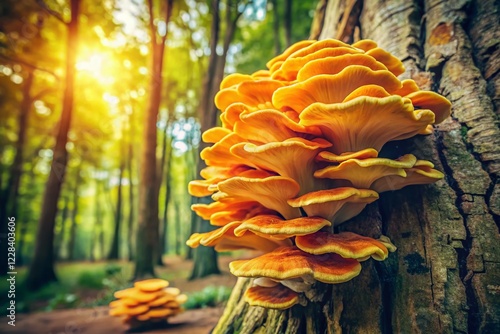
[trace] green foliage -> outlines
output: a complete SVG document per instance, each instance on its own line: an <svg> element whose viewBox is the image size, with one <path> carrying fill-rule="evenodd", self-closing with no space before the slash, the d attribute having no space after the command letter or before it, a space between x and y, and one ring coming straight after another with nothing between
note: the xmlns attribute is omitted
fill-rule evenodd
<svg viewBox="0 0 500 334"><path fill-rule="evenodd" d="M189 294L188 297L188 301L184 304L185 309L194 309L206 307L210 307L219 306L228 300L231 293L231 289L227 287L223 286L206 286L203 290Z"/></svg>
<svg viewBox="0 0 500 334"><path fill-rule="evenodd" d="M242 23L235 37L235 45L238 50L234 56L234 60L237 72L246 73L252 73L261 69L265 69L265 63L274 56L274 40L275 36L273 33L273 11L277 10L280 17L280 29L278 33L278 38L280 39L283 52L286 47L284 33L284 11L285 1L281 0L277 0L277 9L272 8L271 1L267 2L265 17L260 21L251 21L247 20ZM309 0L307 1L292 1L292 14L291 35L292 43L309 38L308 37L317 0Z"/></svg>
<svg viewBox="0 0 500 334"><path fill-rule="evenodd" d="M67 308L71 308L78 304L79 299L75 294L67 293L59 293L48 302L50 303L46 306L45 310L47 311L51 311L55 309Z"/></svg>

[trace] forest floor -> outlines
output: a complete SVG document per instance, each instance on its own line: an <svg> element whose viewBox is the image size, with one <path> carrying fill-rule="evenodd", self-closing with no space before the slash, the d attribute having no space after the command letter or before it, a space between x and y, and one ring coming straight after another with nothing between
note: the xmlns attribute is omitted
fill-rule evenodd
<svg viewBox="0 0 500 334"><path fill-rule="evenodd" d="M124 333L129 328L118 318L108 316L108 306L100 306L104 298L103 292L95 289L78 289L75 293L79 299L85 302L72 309L53 309L48 312L37 312L16 314L15 327L8 325L9 319L4 315L0 325L0 333L45 334L63 334L70 333L87 334ZM214 275L201 279L187 280L192 267L192 261L187 261L179 257L167 257L165 261L166 267L157 267L157 273L159 277L168 279L171 286L177 287L189 296L214 287L226 287L225 291L233 287L237 279L228 272L228 263L234 258L230 257L220 257L219 262L219 267L222 271L222 275ZM223 311L223 305L217 305L213 307L207 307L195 309L190 309L170 319L167 325L162 328L147 331L148 333L207 334L215 326ZM47 301L36 301L40 306L47 305ZM101 303L94 302L100 299ZM44 309L39 307L34 310Z"/></svg>

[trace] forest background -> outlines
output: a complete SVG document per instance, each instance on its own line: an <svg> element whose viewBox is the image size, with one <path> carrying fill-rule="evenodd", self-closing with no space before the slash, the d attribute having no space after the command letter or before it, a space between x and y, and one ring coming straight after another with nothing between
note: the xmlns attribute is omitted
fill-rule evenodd
<svg viewBox="0 0 500 334"><path fill-rule="evenodd" d="M224 75L229 72L251 73L264 67L265 62L294 42L308 37L317 1L265 0L248 1L226 0L201 1L191 0L117 0L113 1L77 0L7 0L0 3L0 182L1 252L0 275L9 272L6 241L8 217L16 217L16 267L20 274L18 283L32 291L45 287L59 278L54 263L83 262L132 261L126 279L155 276L155 266L164 265L164 256L175 255L196 262L190 278L202 277L219 271L216 254L210 249L191 252L184 243L194 229L199 231L200 223L190 210L193 200L187 191L187 182L198 177L201 131L215 125L219 116L212 100ZM104 271L114 271L107 266Z"/></svg>

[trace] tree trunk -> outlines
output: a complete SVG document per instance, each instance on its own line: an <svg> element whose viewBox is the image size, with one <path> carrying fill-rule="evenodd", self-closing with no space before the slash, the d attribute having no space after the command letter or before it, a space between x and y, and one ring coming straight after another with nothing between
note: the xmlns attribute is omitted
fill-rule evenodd
<svg viewBox="0 0 500 334"><path fill-rule="evenodd" d="M102 229L101 222L102 222L100 202L100 182L98 178L96 178L95 181L94 209L94 219L91 234L89 249L89 257L90 261L95 261L96 257L95 256L95 249L97 242L99 234L100 229Z"/></svg>
<svg viewBox="0 0 500 334"><path fill-rule="evenodd" d="M282 51L281 43L280 28L280 17L278 9L278 0L271 0L273 17L273 30L275 55L279 55Z"/></svg>
<svg viewBox="0 0 500 334"><path fill-rule="evenodd" d="M167 213L170 196L170 192L171 182L169 174L172 154L172 149L171 140L168 140L168 129L173 121L173 113L169 112L167 121L163 132L162 145L162 155L158 170L159 171L158 184L159 190L161 190L161 185L163 181L163 177L165 174L165 196L162 219L162 224L161 222L159 245L158 260L157 264L163 267L163 255L166 251L167 228L168 220ZM173 110L174 106L170 105L169 107L169 111ZM167 166L165 171L165 165Z"/></svg>
<svg viewBox="0 0 500 334"><path fill-rule="evenodd" d="M224 75L224 70L229 47L237 27L237 22L245 10L240 8L232 0L228 0L226 8L225 19L226 28L223 40L223 52L221 56L217 56L216 49L219 36L220 23L219 0L213 2L213 9L212 28L210 46L211 44L211 50L208 70L206 74L203 87L202 98L198 110L199 116L201 120L201 133L213 127L217 124L218 111L213 101ZM202 247L193 250L194 267L190 279L201 278L213 274L220 274L217 262L217 254L212 248ZM206 221L197 216L193 218L196 232L207 228L204 226L210 226ZM198 159L197 174L206 166L204 160ZM200 143L199 148L199 153L208 145ZM210 200L206 198L204 199L198 199L198 203Z"/></svg>
<svg viewBox="0 0 500 334"><path fill-rule="evenodd" d="M61 118L55 144L49 177L46 185L36 238L34 257L30 266L26 281L26 285L28 289L36 289L50 282L57 280L54 270L54 263L53 248L55 219L57 214L57 204L64 178L68 159L66 147L72 117L74 93L75 62L78 43L78 24L79 12L81 0L70 0L71 14L71 20L67 24L66 74L64 94Z"/></svg>
<svg viewBox="0 0 500 334"><path fill-rule="evenodd" d="M292 38L292 0L285 0L284 24L285 32L286 47L290 46L293 43Z"/></svg>
<svg viewBox="0 0 500 334"><path fill-rule="evenodd" d="M132 113L129 117L129 132L128 155L127 169L129 180L129 202L128 225L128 251L129 249L128 257L131 262L134 258L133 247L133 240L134 230L133 232L135 217L135 206L134 185L133 164L134 158L133 135L133 123L132 119L134 114L132 110Z"/></svg>
<svg viewBox="0 0 500 334"><path fill-rule="evenodd" d="M108 260L116 260L120 258L120 239L121 223L123 214L122 203L123 196L122 195L123 182L125 167L125 157L124 146L125 144L122 137L121 146L121 150L119 170L119 176L117 194L117 201L115 215L115 222L113 236L110 251L108 255Z"/></svg>
<svg viewBox="0 0 500 334"><path fill-rule="evenodd" d="M173 148L172 149L171 141L169 141L168 150L166 149L165 156L166 154L166 171L164 171L166 176L165 185L165 194L164 207L162 217L162 226L160 242L160 248L159 265L163 265L162 255L168 252L168 207L170 202L172 189L171 185L172 177L171 169Z"/></svg>
<svg viewBox="0 0 500 334"><path fill-rule="evenodd" d="M152 67L150 83L150 90L149 105L145 116L144 143L143 153L141 167L141 181L139 187L139 217L136 244L136 253L134 279L151 276L155 276L154 269L158 254L159 227L158 206L158 200L159 188L157 185L157 160L156 156L157 136L157 130L156 126L161 99L163 59L165 48L165 43L168 29L164 36L158 38L154 24L153 7L153 1L149 0L150 28L152 44ZM167 28L172 10L173 0L168 0L165 16L165 21Z"/></svg>
<svg viewBox="0 0 500 334"><path fill-rule="evenodd" d="M212 16L210 46L210 54L208 68L204 78L202 89L202 93L198 109L198 115L200 119L201 127L201 133L214 126L217 122L217 109L214 104L213 100L216 94L213 90L217 67L218 57L216 52L216 48L218 43L220 30L220 0L214 0L212 3ZM193 250L194 267L191 275L191 279L199 278L220 272L217 265L217 254L213 249L205 247L200 247ZM192 217L192 228L194 225L194 230L198 230L208 224L199 216ZM197 166L197 175L206 166L203 160L199 158ZM205 198L195 198L193 203L200 203L203 201L210 202ZM198 154L207 146L205 143L201 142L198 148ZM207 261L211 264L207 266Z"/></svg>
<svg viewBox="0 0 500 334"><path fill-rule="evenodd" d="M7 217L13 217L18 218L17 211L17 207L20 183L22 174L24 148L26 139L26 132L28 123L28 119L32 104L31 89L34 77L33 73L30 69L24 82L22 95L23 99L20 106L18 130L18 136L15 148L16 151L12 165L10 166L9 177L7 181L6 188L3 195L0 195L0 217L2 217L0 237L5 240L0 240L0 261L0 275L5 275L8 270L7 264L8 264L7 256L8 252L6 239L7 235ZM22 221L18 220L16 228L18 229L17 236L19 236ZM16 256L17 260L17 265L21 265L20 256Z"/></svg>
<svg viewBox="0 0 500 334"><path fill-rule="evenodd" d="M61 229L55 239L56 240L54 250L55 258L58 259L61 257L61 249L64 242L64 239L66 231L66 222L68 217L69 211L69 205L70 197L68 196L64 196L64 202L63 209L60 215L60 219Z"/></svg>
<svg viewBox="0 0 500 334"><path fill-rule="evenodd" d="M73 205L71 219L70 233L70 237L68 243L68 255L67 259L71 261L75 260L76 240L78 224L79 195L80 181L81 183L80 169L81 168L77 167L74 186L73 191Z"/></svg>
<svg viewBox="0 0 500 334"><path fill-rule="evenodd" d="M175 234L176 238L175 253L180 256L182 252L183 240L187 239L183 236L182 232L181 219L181 206L178 199L175 202Z"/></svg>
<svg viewBox="0 0 500 334"><path fill-rule="evenodd" d="M500 187L498 182L500 151L500 131L496 124L498 112L498 84L500 76L498 57L500 46L498 23L500 19L498 5L493 1L413 1L397 0L351 1L329 0L320 38L340 37L346 41L356 40L356 35L375 40L380 46L403 60L407 70L401 77L414 79L424 89L433 89L447 97L453 104L452 116L429 135L391 143L383 148L386 154L412 153L420 158L432 161L446 174L446 178L432 185L408 187L398 191L382 193L379 200L370 205L353 221L340 228L370 236L387 235L399 249L383 262L365 261L360 276L348 282L336 285L321 285L316 288L317 299L305 307L298 305L284 312L249 306L242 300L242 294L249 280L239 280L214 333L494 333L500 332L500 300L498 296L500 269L500 244L499 229Z"/></svg>

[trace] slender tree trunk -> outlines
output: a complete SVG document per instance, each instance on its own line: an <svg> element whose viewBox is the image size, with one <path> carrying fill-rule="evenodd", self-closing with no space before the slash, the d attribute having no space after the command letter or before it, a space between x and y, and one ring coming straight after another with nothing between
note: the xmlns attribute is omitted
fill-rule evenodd
<svg viewBox="0 0 500 334"><path fill-rule="evenodd" d="M1 197L0 206L1 221L0 244L0 261L0 275L7 274L7 244L6 240L7 234L7 217L13 217L18 218L17 206L18 200L20 183L23 170L23 157L26 138L26 133L29 115L32 103L31 92L34 76L32 71L28 71L26 80L24 82L22 94L23 98L21 102L18 123L18 136L15 148L16 151L12 165L10 166L9 175L4 193ZM21 221L17 220L17 231L16 235L19 243L20 235ZM21 266L21 256L16 256L16 264Z"/></svg>
<svg viewBox="0 0 500 334"><path fill-rule="evenodd" d="M122 204L123 200L122 190L123 186L123 181L125 169L125 153L124 146L125 144L122 138L121 144L121 150L119 170L119 178L117 192L117 198L115 214L115 222L113 236L110 251L108 255L108 260L116 260L120 258L120 236L121 226L123 214Z"/></svg>
<svg viewBox="0 0 500 334"><path fill-rule="evenodd" d="M286 45L287 47L291 45L293 43L292 38L292 0L285 0L285 1L284 24Z"/></svg>
<svg viewBox="0 0 500 334"><path fill-rule="evenodd" d="M129 202L128 225L128 246L129 252L128 254L130 262L134 256L133 249L134 222L135 218L135 203L134 188L133 165L133 161L134 153L132 141L128 142L128 162L127 164L129 180L130 180L129 189ZM129 126L132 127L132 125Z"/></svg>
<svg viewBox="0 0 500 334"><path fill-rule="evenodd" d="M68 255L67 259L71 261L75 260L76 242L77 232L78 226L79 202L80 198L79 195L80 181L81 183L80 169L81 168L77 167L74 187L73 190L73 200L71 220L70 233L70 237L68 243Z"/></svg>
<svg viewBox="0 0 500 334"><path fill-rule="evenodd" d="M180 256L182 252L182 248L183 242L185 239L183 236L182 232L181 223L181 210L179 200L176 200L175 203L175 233L174 233L176 237L175 240L176 240L175 247L175 253Z"/></svg>
<svg viewBox="0 0 500 334"><path fill-rule="evenodd" d="M161 99L163 59L165 48L165 43L167 32L158 42L153 14L153 1L149 0L150 26L153 56L152 63L152 73L150 83L150 96L149 105L146 114L144 136L144 145L141 168L141 178L139 198L139 219L136 246L136 253L134 278L138 278L150 276L155 276L154 269L158 254L159 229L158 204L157 168L156 148L157 144L157 131L156 126ZM168 0L165 17L167 27L172 11L173 0Z"/></svg>
<svg viewBox="0 0 500 334"><path fill-rule="evenodd" d="M60 260L61 256L61 251L65 236L66 231L67 219L69 215L69 205L70 197L68 196L64 196L64 199L63 210L61 211L60 218L61 229L55 239L56 240L54 250L55 258Z"/></svg>
<svg viewBox="0 0 500 334"><path fill-rule="evenodd" d="M219 39L220 27L220 0L214 0L212 3L212 16L210 46L210 54L208 68L203 81L202 89L202 93L198 110L201 126L201 131L203 132L212 127L217 123L217 110L213 101L216 92L214 90L214 83L217 73L217 68L218 58L216 50ZM193 250L194 267L190 279L194 279L199 278L220 272L217 263L217 253L211 248L201 246ZM208 224L200 216L194 216L192 222L194 226L194 230L198 231ZM197 175L206 166L203 160L199 159L197 166ZM208 198L195 198L193 202L196 203L209 202ZM207 146L205 143L201 142L198 148L198 154Z"/></svg>
<svg viewBox="0 0 500 334"><path fill-rule="evenodd" d="M217 56L216 49L219 36L220 15L219 10L219 1L214 1L211 38L211 52L209 62L209 67L205 78L201 103L206 103L205 108L201 107L198 109L201 121L201 131L203 132L217 124L217 119L218 111L213 101L224 75L224 70L229 47L237 27L237 23L244 11L239 9L239 6L231 0L228 0L225 20L226 28L223 40L223 52L221 56ZM192 252L200 254L194 255L194 267L190 279L201 278L212 274L216 274L220 273L217 263L217 253L211 248L200 246ZM198 232L206 227L201 225L210 226L199 217L194 217L196 229ZM197 175L205 166L204 161L200 158L198 162ZM199 148L199 152L208 145L200 143ZM209 202L209 199L199 199L198 202L203 201ZM209 97L209 102L203 99Z"/></svg>
<svg viewBox="0 0 500 334"><path fill-rule="evenodd" d="M274 43L275 55L279 55L282 51L281 43L280 28L280 17L278 9L278 0L271 0L273 16L273 27Z"/></svg>
<svg viewBox="0 0 500 334"><path fill-rule="evenodd" d="M189 158L186 163L186 178L187 182L189 182L196 179L197 175L198 155L198 151L190 144L190 151L187 156ZM195 228L196 220L197 215L193 213L195 212L190 211L189 235L196 232ZM187 246L186 259L190 260L193 259L193 248ZM189 200L190 207L195 202L196 197L192 196ZM189 143L192 143L192 134L189 134ZM186 185L187 190L187 184Z"/></svg>
<svg viewBox="0 0 500 334"><path fill-rule="evenodd" d="M68 159L66 147L67 141L67 137L71 122L73 108L74 90L75 64L78 41L78 23L80 4L80 0L70 0L71 14L71 19L67 26L66 73L64 94L61 118L55 146L53 152L53 157L50 174L46 185L36 238L36 242L33 261L30 266L26 281L26 285L28 289L36 289L52 281L57 280L54 270L54 259L53 252L54 230L55 220L57 212L57 204L63 182Z"/></svg>
<svg viewBox="0 0 500 334"><path fill-rule="evenodd" d="M498 112L498 92L487 87L497 87L500 75L498 57L493 56L499 51L498 4L494 1L415 1L397 0L351 1L329 0L320 39L342 36L344 40L354 40L356 30L364 38L373 39L382 47L402 59L407 69L402 78L412 77L421 87L436 90L445 95L453 104L452 117L439 126L433 135L391 143L384 148L386 153L395 152L402 147L422 159L433 161L446 175L445 179L432 185L408 187L393 193L386 193L342 229L369 235L386 234L399 249L383 262L365 261L360 276L346 283L335 285L320 285L315 288L319 299L304 306L297 305L288 310L278 311L248 306L241 297L250 280L240 278L214 333L500 333L500 300L497 295L500 273L499 224L500 190L498 175L500 171L500 131L496 123ZM360 8L357 15L355 5Z"/></svg>
<svg viewBox="0 0 500 334"><path fill-rule="evenodd" d="M163 182L163 176L166 175L165 182L165 198L163 210L163 215L162 222L160 226L159 250L158 255L158 260L157 264L163 267L163 255L165 252L165 247L166 225L167 219L165 219L165 214L168 207L169 187L170 182L168 173L169 169L165 170L165 164L170 165L171 153L172 151L171 142L168 138L168 130L173 120L173 113L169 111L173 110L174 106L170 104L169 109L168 107L169 112L163 133L162 144L162 153L160 163L158 167L158 182L159 191L161 190L161 186Z"/></svg>
<svg viewBox="0 0 500 334"><path fill-rule="evenodd" d="M166 162L166 169L164 172L166 176L165 185L165 189L164 204L162 218L162 225L160 243L160 254L158 264L163 266L162 255L168 252L168 209L171 197L171 190L172 176L171 172L172 156L173 149L170 140L168 147L165 147Z"/></svg>
<svg viewBox="0 0 500 334"><path fill-rule="evenodd" d="M95 186L94 209L94 221L91 242L91 246L90 250L91 254L91 259L95 259L96 257L95 255L96 245L98 245L101 232L103 228L103 220L101 206L101 181L96 178L95 181ZM101 252L100 256L102 259L103 255Z"/></svg>

